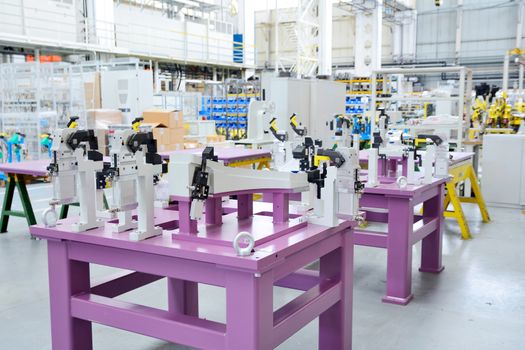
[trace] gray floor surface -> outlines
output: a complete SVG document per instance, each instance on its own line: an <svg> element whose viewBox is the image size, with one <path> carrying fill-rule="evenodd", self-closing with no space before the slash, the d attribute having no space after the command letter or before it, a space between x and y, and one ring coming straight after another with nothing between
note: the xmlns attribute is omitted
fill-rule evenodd
<svg viewBox="0 0 525 350"><path fill-rule="evenodd" d="M488 350L496 349L525 350L525 215L519 210L489 208L493 222L484 225L474 206L467 204L467 215L474 238L468 242L460 240L458 225L449 219L445 220L443 259L445 270L438 276L418 272L420 245L414 245L413 274L413 301L406 307L383 304L381 298L385 290L386 255L384 250L364 247L355 247L353 334L353 348L358 350L373 349L392 350L423 349L467 349ZM8 350L15 349L51 349L47 273L47 251L45 241L30 240L24 219L12 218L8 234L0 234L0 349ZM139 335L98 325L94 325L94 349L161 350L188 348ZM225 321L225 291L215 287L200 286L201 316L214 320ZM165 291L166 282L161 281L125 295L121 299L166 309ZM294 336L281 345L278 349L317 349L317 322L313 321ZM37 217L46 207L51 189L49 184L36 184L29 187ZM275 307L281 306L299 293L275 287ZM92 266L92 278L96 279L114 273L113 269L100 266ZM15 207L21 207L16 194Z"/></svg>

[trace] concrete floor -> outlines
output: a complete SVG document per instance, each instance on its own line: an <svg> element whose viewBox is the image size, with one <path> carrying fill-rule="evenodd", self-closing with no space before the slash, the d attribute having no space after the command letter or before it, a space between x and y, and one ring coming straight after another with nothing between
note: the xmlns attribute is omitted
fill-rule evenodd
<svg viewBox="0 0 525 350"><path fill-rule="evenodd" d="M489 224L482 224L480 216L472 205L467 212L474 239L467 241L460 240L458 226L450 220L446 219L444 241L444 272L437 276L417 272L420 246L414 246L413 301L406 307L383 304L381 298L385 290L385 250L356 247L355 258L353 348L359 350L372 349L392 350L423 349L475 349L479 350L506 349L525 350L525 215L518 210L489 208L493 221ZM47 250L45 241L30 240L24 219L11 218L9 233L0 235L0 349L34 350L51 349L47 275ZM94 349L161 350L187 348L146 337L102 326L94 325ZM201 286L201 315L213 320L224 321L224 293L221 288ZM166 281L159 281L138 291L123 295L121 299L161 308L166 308L165 293ZM317 349L317 322L313 321L278 349ZM38 218L45 208L51 189L49 184L30 185L30 192ZM275 305L280 306L297 295L294 291L275 288ZM96 279L114 272L111 268L92 266L92 277Z"/></svg>

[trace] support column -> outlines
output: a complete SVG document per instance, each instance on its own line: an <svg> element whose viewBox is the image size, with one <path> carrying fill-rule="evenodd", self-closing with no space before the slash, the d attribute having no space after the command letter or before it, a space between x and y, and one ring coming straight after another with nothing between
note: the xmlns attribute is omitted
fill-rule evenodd
<svg viewBox="0 0 525 350"><path fill-rule="evenodd" d="M502 89L504 91L508 91L508 87L509 71L509 62L510 58L509 56L509 52L506 52L505 56L504 57L503 76Z"/></svg>
<svg viewBox="0 0 525 350"><path fill-rule="evenodd" d="M458 0L457 6L456 21L456 26L455 47L455 59L456 65L459 65L460 60L461 48L463 17L463 0Z"/></svg>
<svg viewBox="0 0 525 350"><path fill-rule="evenodd" d="M463 67L460 72L459 85L459 93L458 114L459 118L457 127L458 133L457 147L460 152L462 149L462 144L464 135L463 124L463 116L466 112L466 125L469 126L470 124L470 110L464 110L465 106L470 109L470 102L471 99L470 94L472 90L466 90L466 83L467 73ZM469 101L467 104L466 100Z"/></svg>
<svg viewBox="0 0 525 350"><path fill-rule="evenodd" d="M518 93L520 97L523 91L523 64L519 63L518 78Z"/></svg>
<svg viewBox="0 0 525 350"><path fill-rule="evenodd" d="M243 33L243 43L244 63L248 65L255 65L255 14L254 1L240 1L239 3L238 28L238 33ZM255 73L254 69L247 69L245 72L246 78Z"/></svg>
<svg viewBox="0 0 525 350"><path fill-rule="evenodd" d="M521 0L519 5L518 12L517 27L516 38L516 48L520 49L522 44L522 31L524 18L525 10L525 3Z"/></svg>
<svg viewBox="0 0 525 350"><path fill-rule="evenodd" d="M358 76L370 76L373 70L381 69L382 41L382 18L383 0L376 0L376 6L372 14L364 12L356 12L355 44L354 46L355 58L355 74Z"/></svg>
<svg viewBox="0 0 525 350"><path fill-rule="evenodd" d="M318 75L330 77L332 74L332 12L332 0L319 0L319 49L318 58L319 62Z"/></svg>
<svg viewBox="0 0 525 350"><path fill-rule="evenodd" d="M175 316L178 315L185 315L198 317L199 313L198 300L198 283L194 282L181 280L174 278L167 278L168 288L168 306L169 312Z"/></svg>
<svg viewBox="0 0 525 350"><path fill-rule="evenodd" d="M178 205L179 209L179 229L180 233L189 234L197 233L197 221L190 218L191 201L179 201Z"/></svg>
<svg viewBox="0 0 525 350"><path fill-rule="evenodd" d="M159 68L159 64L158 61L154 61L153 73L154 75L154 89L155 93L159 93L161 91L160 84Z"/></svg>
<svg viewBox="0 0 525 350"><path fill-rule="evenodd" d="M253 214L253 195L251 194L243 194L241 195L237 195L238 215L238 219L245 219L251 217Z"/></svg>
<svg viewBox="0 0 525 350"><path fill-rule="evenodd" d="M205 203L205 214L206 224L211 225L218 225L222 224L222 197L209 197Z"/></svg>
<svg viewBox="0 0 525 350"><path fill-rule="evenodd" d="M278 75L279 69L279 11L278 4L277 0L275 0L274 19L274 31L275 35L274 50L274 66L275 74Z"/></svg>
<svg viewBox="0 0 525 350"><path fill-rule="evenodd" d="M516 48L521 50L522 42L522 32L524 17L525 7L525 3L521 0L518 10L517 28L516 37ZM520 97L523 92L524 67L522 63L518 63L519 67L518 90Z"/></svg>
<svg viewBox="0 0 525 350"><path fill-rule="evenodd" d="M289 217L289 193L279 193L277 192L272 194L273 198L273 223L282 223L288 221Z"/></svg>
<svg viewBox="0 0 525 350"><path fill-rule="evenodd" d="M372 41L372 69L376 70L381 68L382 64L381 60L382 56L382 31L383 29L382 24L383 4L383 0L376 0L376 7L373 14L373 39L376 41ZM387 86L384 83L383 86Z"/></svg>

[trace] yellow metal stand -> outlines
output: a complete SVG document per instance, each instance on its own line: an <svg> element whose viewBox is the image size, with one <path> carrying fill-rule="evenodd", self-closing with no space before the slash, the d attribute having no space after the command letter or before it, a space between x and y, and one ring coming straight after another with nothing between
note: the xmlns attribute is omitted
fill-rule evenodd
<svg viewBox="0 0 525 350"><path fill-rule="evenodd" d="M477 178L471 163L467 162L455 165L448 170L453 179L445 185L447 191L444 202L444 216L450 218L454 218L458 221L463 239L470 239L471 237L469 227L464 214L461 203L473 203L477 204L480 210L483 222L489 222L490 218L478 182ZM467 180L470 181L474 197L463 197L458 195L457 186L460 183ZM453 210L446 210L451 203Z"/></svg>
<svg viewBox="0 0 525 350"><path fill-rule="evenodd" d="M248 159L236 161L228 163L228 166L235 167L242 167L254 165L257 165L257 170L262 170L260 169L266 168L270 169L270 165L271 157L260 157L258 158Z"/></svg>

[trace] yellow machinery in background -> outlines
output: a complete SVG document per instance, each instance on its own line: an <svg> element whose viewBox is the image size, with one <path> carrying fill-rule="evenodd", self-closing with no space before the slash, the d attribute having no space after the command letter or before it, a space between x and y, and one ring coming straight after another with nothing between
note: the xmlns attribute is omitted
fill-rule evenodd
<svg viewBox="0 0 525 350"><path fill-rule="evenodd" d="M499 134L508 134L520 132L520 127L525 129L525 104L523 101L525 98L523 83L525 74L525 49L515 48L505 53L503 71L502 91L497 94L495 99L488 109L486 119L483 123L482 119L483 110L487 110L485 102L478 99L474 102L471 120L472 124L467 137L471 140L479 139L482 134L498 133ZM509 72L511 63L517 65L519 72L517 90L509 90Z"/></svg>
<svg viewBox="0 0 525 350"><path fill-rule="evenodd" d="M523 119L525 115L525 102L519 100L512 106L508 101L508 97L506 92L502 92L500 96L495 98L495 100L487 109L487 102L480 97L477 98L472 106L471 125L468 136L469 140L473 140L478 139L481 134L510 134L518 132Z"/></svg>
<svg viewBox="0 0 525 350"><path fill-rule="evenodd" d="M472 123L471 127L478 128L482 127L484 123L486 117L487 111L487 102L482 96L478 96L472 106L471 123Z"/></svg>
<svg viewBox="0 0 525 350"><path fill-rule="evenodd" d="M508 128L510 123L512 109L511 105L507 103L507 93L503 92L501 97L497 97L495 102L491 105L488 112L488 116L487 120L485 124L487 128Z"/></svg>

